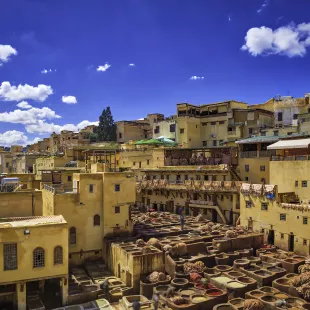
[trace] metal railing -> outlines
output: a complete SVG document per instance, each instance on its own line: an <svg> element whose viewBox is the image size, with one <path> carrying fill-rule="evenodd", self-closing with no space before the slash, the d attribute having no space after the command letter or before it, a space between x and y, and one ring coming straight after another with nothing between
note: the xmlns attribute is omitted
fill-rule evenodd
<svg viewBox="0 0 310 310"><path fill-rule="evenodd" d="M240 152L240 158L257 158L268 157L276 155L276 150L267 150L263 151L246 151Z"/></svg>
<svg viewBox="0 0 310 310"><path fill-rule="evenodd" d="M0 185L0 192L6 192L6 193L10 192L14 192L19 186L19 184L17 183L15 184L6 184Z"/></svg>
<svg viewBox="0 0 310 310"><path fill-rule="evenodd" d="M275 156L271 156L271 161L305 161L310 160L310 155L296 155L284 156L279 155Z"/></svg>

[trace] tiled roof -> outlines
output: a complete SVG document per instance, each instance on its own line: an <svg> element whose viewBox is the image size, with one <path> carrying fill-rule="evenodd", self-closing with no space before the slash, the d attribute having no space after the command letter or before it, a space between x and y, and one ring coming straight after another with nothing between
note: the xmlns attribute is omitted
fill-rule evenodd
<svg viewBox="0 0 310 310"><path fill-rule="evenodd" d="M305 137L305 135L301 134L291 134L293 135L288 135L270 136L257 136L241 140L236 141L235 143L238 144L264 143L273 142L279 141L281 139L285 139L301 137Z"/></svg>

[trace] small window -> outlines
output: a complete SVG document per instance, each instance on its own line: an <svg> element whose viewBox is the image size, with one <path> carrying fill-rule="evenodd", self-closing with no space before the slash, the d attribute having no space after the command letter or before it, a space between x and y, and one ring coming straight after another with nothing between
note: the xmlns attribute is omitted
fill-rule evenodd
<svg viewBox="0 0 310 310"><path fill-rule="evenodd" d="M133 166L137 165L136 164L135 160L134 162L133 160Z"/></svg>
<svg viewBox="0 0 310 310"><path fill-rule="evenodd" d="M75 245L76 243L76 229L75 227L71 227L69 231L69 244L71 245Z"/></svg>
<svg viewBox="0 0 310 310"><path fill-rule="evenodd" d="M247 177L245 177L245 181L248 181L250 179Z"/></svg>
<svg viewBox="0 0 310 310"><path fill-rule="evenodd" d="M201 180L201 176L199 175L197 175L196 178L196 180Z"/></svg>
<svg viewBox="0 0 310 310"><path fill-rule="evenodd" d="M265 165L261 165L260 167L260 171L265 171Z"/></svg>
<svg viewBox="0 0 310 310"><path fill-rule="evenodd" d="M120 190L120 184L115 184L115 192L119 192Z"/></svg>
<svg viewBox="0 0 310 310"><path fill-rule="evenodd" d="M204 175L204 180L207 181L209 180L208 175Z"/></svg>
<svg viewBox="0 0 310 310"><path fill-rule="evenodd" d="M274 132L274 136L278 136L279 135L279 131L277 130L275 131Z"/></svg>
<svg viewBox="0 0 310 310"><path fill-rule="evenodd" d="M284 239L284 235L285 234L281 233L281 239Z"/></svg>
<svg viewBox="0 0 310 310"><path fill-rule="evenodd" d="M147 163L148 166L150 164L150 160L148 158Z"/></svg>
<svg viewBox="0 0 310 310"><path fill-rule="evenodd" d="M296 120L298 119L298 114L293 114L293 119Z"/></svg>
<svg viewBox="0 0 310 310"><path fill-rule="evenodd" d="M252 135L253 133L253 128L249 128L249 135Z"/></svg>
<svg viewBox="0 0 310 310"><path fill-rule="evenodd" d="M308 224L308 218L307 217L303 217L303 224L306 225Z"/></svg>
<svg viewBox="0 0 310 310"><path fill-rule="evenodd" d="M307 187L307 181L302 181L302 187Z"/></svg>
<svg viewBox="0 0 310 310"><path fill-rule="evenodd" d="M95 216L94 214L93 222L93 226L100 226L100 217L97 213Z"/></svg>
<svg viewBox="0 0 310 310"><path fill-rule="evenodd" d="M175 124L171 124L170 127L170 132L175 132Z"/></svg>
<svg viewBox="0 0 310 310"><path fill-rule="evenodd" d="M169 182L169 175L166 175L166 178Z"/></svg>
<svg viewBox="0 0 310 310"><path fill-rule="evenodd" d="M7 161L6 166L6 168L9 168L9 163Z"/></svg>
<svg viewBox="0 0 310 310"><path fill-rule="evenodd" d="M120 207L115 207L115 213L120 213Z"/></svg>
<svg viewBox="0 0 310 310"><path fill-rule="evenodd" d="M266 132L261 132L261 136L266 136Z"/></svg>
<svg viewBox="0 0 310 310"><path fill-rule="evenodd" d="M280 214L280 221L286 221L286 214Z"/></svg>
<svg viewBox="0 0 310 310"><path fill-rule="evenodd" d="M184 178L186 180L188 180L188 175L185 175Z"/></svg>
<svg viewBox="0 0 310 310"><path fill-rule="evenodd" d="M250 167L248 166L250 165L245 165L245 171L248 172L249 172Z"/></svg>
<svg viewBox="0 0 310 310"><path fill-rule="evenodd" d="M68 182L72 182L72 176L68 176Z"/></svg>
<svg viewBox="0 0 310 310"><path fill-rule="evenodd" d="M142 166L142 163L140 161L139 163L139 168L143 167Z"/></svg>
<svg viewBox="0 0 310 310"><path fill-rule="evenodd" d="M252 206L252 202L250 201L246 201L246 208L251 208Z"/></svg>
<svg viewBox="0 0 310 310"><path fill-rule="evenodd" d="M212 126L216 125L216 122L211 122L211 125L214 125Z"/></svg>
<svg viewBox="0 0 310 310"><path fill-rule="evenodd" d="M261 203L261 210L268 211L268 203Z"/></svg>
<svg viewBox="0 0 310 310"><path fill-rule="evenodd" d="M180 134L184 134L184 128L180 128Z"/></svg>
<svg viewBox="0 0 310 310"><path fill-rule="evenodd" d="M18 269L17 264L17 244L15 243L11 244L4 244L3 247L3 251L4 267L4 271L10 270L14 270Z"/></svg>
<svg viewBox="0 0 310 310"><path fill-rule="evenodd" d="M39 247L33 251L33 268L37 268L44 267L45 263L45 252L43 248Z"/></svg>
<svg viewBox="0 0 310 310"><path fill-rule="evenodd" d="M307 240L305 238L303 241L303 245L306 246L307 244Z"/></svg>
<svg viewBox="0 0 310 310"><path fill-rule="evenodd" d="M164 180L164 176L165 175L161 174L161 180Z"/></svg>
<svg viewBox="0 0 310 310"><path fill-rule="evenodd" d="M63 250L61 246L56 246L54 249L54 265L63 264Z"/></svg>
<svg viewBox="0 0 310 310"><path fill-rule="evenodd" d="M119 133L119 139L122 139L122 133Z"/></svg>
<svg viewBox="0 0 310 310"><path fill-rule="evenodd" d="M91 184L89 186L89 192L92 193L94 192L94 186L95 185Z"/></svg>
<svg viewBox="0 0 310 310"><path fill-rule="evenodd" d="M261 229L261 233L265 234L263 233L265 232L264 229Z"/></svg>
<svg viewBox="0 0 310 310"><path fill-rule="evenodd" d="M217 141L215 140L213 140L213 145L214 147L217 146Z"/></svg>
<svg viewBox="0 0 310 310"><path fill-rule="evenodd" d="M203 147L207 147L207 141L202 141L202 145Z"/></svg>
<svg viewBox="0 0 310 310"><path fill-rule="evenodd" d="M225 124L225 121L220 121L219 124Z"/></svg>
<svg viewBox="0 0 310 310"><path fill-rule="evenodd" d="M156 175L154 175L153 178L153 180L156 180Z"/></svg>
<svg viewBox="0 0 310 310"><path fill-rule="evenodd" d="M282 121L283 120L283 116L282 112L278 112L278 121Z"/></svg>
<svg viewBox="0 0 310 310"><path fill-rule="evenodd" d="M298 187L298 180L296 180L295 183L295 187Z"/></svg>

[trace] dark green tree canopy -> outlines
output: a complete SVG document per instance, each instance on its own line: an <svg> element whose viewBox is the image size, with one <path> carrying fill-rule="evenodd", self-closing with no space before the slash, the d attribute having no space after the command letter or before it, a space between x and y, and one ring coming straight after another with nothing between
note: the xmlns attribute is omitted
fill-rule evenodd
<svg viewBox="0 0 310 310"><path fill-rule="evenodd" d="M97 128L96 129L96 133L98 136L98 140L101 141L116 141L116 125L114 122L110 107L106 107L108 108L104 109L100 117L99 118L99 124Z"/></svg>

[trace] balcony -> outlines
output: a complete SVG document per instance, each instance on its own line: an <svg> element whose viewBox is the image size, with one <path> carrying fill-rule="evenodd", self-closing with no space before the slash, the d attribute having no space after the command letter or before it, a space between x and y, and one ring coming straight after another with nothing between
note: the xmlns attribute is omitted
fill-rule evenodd
<svg viewBox="0 0 310 310"><path fill-rule="evenodd" d="M268 150L264 151L246 151L240 152L240 158L260 158L274 156L276 155L276 150Z"/></svg>
<svg viewBox="0 0 310 310"><path fill-rule="evenodd" d="M136 186L138 194L143 190L179 190L199 192L209 192L238 193L241 187L242 181L202 181L194 180L178 181L156 180L145 180L137 182Z"/></svg>

